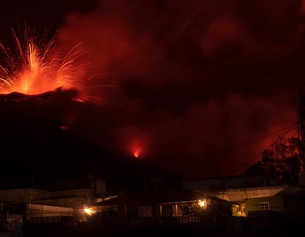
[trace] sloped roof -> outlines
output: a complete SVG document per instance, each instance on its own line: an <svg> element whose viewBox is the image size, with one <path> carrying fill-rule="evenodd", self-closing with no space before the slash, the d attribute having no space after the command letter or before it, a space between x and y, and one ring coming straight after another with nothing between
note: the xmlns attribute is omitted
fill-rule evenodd
<svg viewBox="0 0 305 237"><path fill-rule="evenodd" d="M240 188L261 187L267 186L266 185L266 181L265 177L261 176L248 176L242 175L244 176L237 176L219 177L202 179L190 180L183 181L183 185L184 189L191 190L207 190L220 191L224 191L228 189Z"/></svg>
<svg viewBox="0 0 305 237"><path fill-rule="evenodd" d="M178 202L182 202L193 201L206 198L210 199L217 200L224 202L224 200L219 199L216 197L209 196L203 193L198 192L190 190L155 190L151 191L146 191L134 192L122 193L118 195L118 197L108 200L101 202L96 205L113 205L122 200L128 204L132 203L136 203L138 205L149 205L153 203L163 203Z"/></svg>
<svg viewBox="0 0 305 237"><path fill-rule="evenodd" d="M204 198L204 195L194 191L188 190L152 190L154 191L137 192L127 193L126 196L126 202L132 202L143 203L141 202L150 203L155 203L170 202L185 201L189 201L196 200Z"/></svg>
<svg viewBox="0 0 305 237"><path fill-rule="evenodd" d="M291 196L296 197L301 197L305 198L305 186L301 186L297 185L295 186L289 186L284 189L275 195Z"/></svg>

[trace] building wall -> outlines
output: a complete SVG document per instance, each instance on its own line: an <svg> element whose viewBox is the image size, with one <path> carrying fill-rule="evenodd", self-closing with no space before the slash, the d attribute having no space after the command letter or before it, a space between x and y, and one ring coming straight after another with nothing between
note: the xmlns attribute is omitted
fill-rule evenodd
<svg viewBox="0 0 305 237"><path fill-rule="evenodd" d="M249 216L249 212L252 211L260 211L259 206L260 203L264 202L268 202L269 204L269 211L279 212L283 213L284 211L284 201L283 196L279 196L281 195L277 196L274 196L257 198L249 199L245 201L246 211L246 215Z"/></svg>
<svg viewBox="0 0 305 237"><path fill-rule="evenodd" d="M304 198L291 197L287 196L286 196L284 200L285 212L285 216L287 220L300 219L300 218L304 219L305 217L305 202Z"/></svg>
<svg viewBox="0 0 305 237"><path fill-rule="evenodd" d="M28 204L27 207L26 216L26 220L29 221L30 221L36 218L53 217L70 216L74 216L78 213L79 213L83 212L83 215L85 215L84 211L82 210L76 210L72 208L63 207L57 206L41 205L37 204Z"/></svg>
<svg viewBox="0 0 305 237"><path fill-rule="evenodd" d="M4 190L0 190L0 201L4 202L21 203L26 203L30 202L34 200L49 198L50 198L50 192L45 191L41 190L33 189L29 188L31 189L20 189Z"/></svg>

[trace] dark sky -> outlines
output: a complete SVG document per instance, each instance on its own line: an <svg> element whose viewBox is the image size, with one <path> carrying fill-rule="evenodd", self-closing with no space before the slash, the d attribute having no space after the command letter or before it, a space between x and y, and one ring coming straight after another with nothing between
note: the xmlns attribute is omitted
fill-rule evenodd
<svg viewBox="0 0 305 237"><path fill-rule="evenodd" d="M72 106L69 104L60 106L69 128L89 141L108 150L118 151L132 154L138 148L140 159L149 159L157 163L175 173L180 173L189 178L234 175L243 174L246 167L256 161L262 151L268 147L278 134L287 132L288 136L296 136L297 108L299 92L304 90L305 82L305 33L305 1L297 0L213 0L129 0L64 1L54 0L46 1L1 1L2 13L0 17L1 25L0 39L5 40L9 39L9 28L22 29L25 23L39 34L49 27L56 33L56 40L71 48L81 42L88 51L89 57L88 75L92 75L89 80L83 79L91 97L100 99L103 103Z"/></svg>

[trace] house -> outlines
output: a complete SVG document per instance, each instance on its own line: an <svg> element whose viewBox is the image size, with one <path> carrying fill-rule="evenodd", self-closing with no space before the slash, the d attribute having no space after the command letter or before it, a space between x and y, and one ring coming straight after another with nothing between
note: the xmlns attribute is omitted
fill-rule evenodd
<svg viewBox="0 0 305 237"><path fill-rule="evenodd" d="M247 199L245 200L246 212L248 217L254 217L259 216L259 217L271 215L275 216L276 215L288 221L296 220L301 219L305 219L305 187L301 186L290 186L275 194L276 195L255 198Z"/></svg>
<svg viewBox="0 0 305 237"><path fill-rule="evenodd" d="M0 232L7 231L20 231L24 225L31 226L43 224L55 225L59 224L77 225L81 222L83 227L102 226L113 226L114 229L122 224L138 228L147 227L189 226L191 225L205 229L218 230L242 231L246 230L250 223L253 228L258 229L269 221L272 225L277 221L284 220L289 221L298 220L304 220L305 196L304 186L299 185L293 186L282 186L270 185L261 177L225 177L216 179L185 181L184 188L176 189L162 189L128 192L121 192L110 194L105 191L105 183L98 179L94 188L66 189L56 190L22 189L0 190Z"/></svg>
<svg viewBox="0 0 305 237"><path fill-rule="evenodd" d="M189 223L200 222L203 220L203 216L211 215L218 216L231 216L232 207L230 202L191 190L177 189L179 190L155 190L136 192L119 193L118 195L106 200L101 200L90 207L89 215L94 215L102 212L113 211L120 217L126 218L131 225L148 225L153 223L160 225L175 223Z"/></svg>
<svg viewBox="0 0 305 237"><path fill-rule="evenodd" d="M43 224L54 225L70 225L79 221L86 221L86 215L84 208L92 204L94 200L94 190L90 189L62 190L64 191L48 191L30 188L25 188L23 189L18 189L0 190L0 233L13 233L21 235L25 227Z"/></svg>
<svg viewBox="0 0 305 237"><path fill-rule="evenodd" d="M304 225L305 221L305 186L290 186L281 191L274 195L270 196L254 198L245 200L246 211L249 226L253 229L258 233L270 233L272 232L274 236L298 236L303 230Z"/></svg>
<svg viewBox="0 0 305 237"><path fill-rule="evenodd" d="M279 185L281 186L274 185L270 185L270 181L266 180L263 176L234 176L230 177L223 177L198 180L184 181L183 184L184 189L188 190L192 190L206 194L230 202L232 205L232 216L247 216L246 207L245 201L249 199L272 196L282 191L289 186Z"/></svg>
<svg viewBox="0 0 305 237"><path fill-rule="evenodd" d="M262 177L252 177L236 176L234 177L227 177L205 180L184 181L184 188L194 190L228 201L232 204L232 217L240 217L244 219L231 219L236 221L233 226L241 221L240 230L248 229L254 232L266 234L269 230L276 236L280 236L284 233L290 236L298 230L302 229L305 222L305 186L300 184L296 185L277 185L277 183L266 180Z"/></svg>

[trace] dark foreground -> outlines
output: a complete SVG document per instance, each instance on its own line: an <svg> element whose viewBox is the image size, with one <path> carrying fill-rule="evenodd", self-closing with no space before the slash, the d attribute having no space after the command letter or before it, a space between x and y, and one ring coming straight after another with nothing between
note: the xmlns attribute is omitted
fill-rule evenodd
<svg viewBox="0 0 305 237"><path fill-rule="evenodd" d="M271 224L262 219L251 220L247 218L243 218L236 221L229 220L221 225L207 225L200 223L175 224L159 225L151 225L147 226L139 225L128 225L123 222L112 222L106 223L102 226L91 225L87 223L81 223L68 225L58 224L47 224L28 225L23 228L22 233L4 233L0 233L0 237L8 236L37 237L164 237L175 236L198 237L249 237L273 237L290 236L288 237L300 236L300 233L304 233L305 221L303 219L295 221L274 223Z"/></svg>

